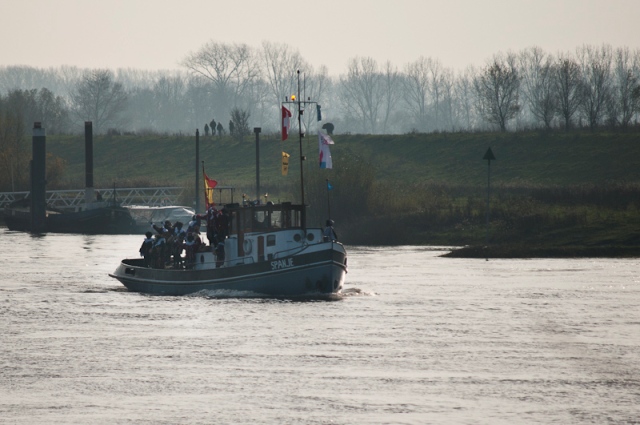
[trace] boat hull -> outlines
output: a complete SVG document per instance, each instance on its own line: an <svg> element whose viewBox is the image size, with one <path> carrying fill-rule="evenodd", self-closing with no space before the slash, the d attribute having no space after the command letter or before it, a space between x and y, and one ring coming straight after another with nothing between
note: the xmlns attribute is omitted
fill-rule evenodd
<svg viewBox="0 0 640 425"><path fill-rule="evenodd" d="M31 231L31 215L29 210L15 209L11 209L5 208L3 216L4 221L9 230L16 231Z"/></svg>
<svg viewBox="0 0 640 425"><path fill-rule="evenodd" d="M320 294L336 294L342 289L347 271L345 251L340 244L334 243L327 249L248 264L213 269L193 270L159 269L145 268L141 259L124 260L111 276L117 279L131 291L161 295L184 295L204 291L214 291L212 296L240 292L250 295L274 297L290 297Z"/></svg>

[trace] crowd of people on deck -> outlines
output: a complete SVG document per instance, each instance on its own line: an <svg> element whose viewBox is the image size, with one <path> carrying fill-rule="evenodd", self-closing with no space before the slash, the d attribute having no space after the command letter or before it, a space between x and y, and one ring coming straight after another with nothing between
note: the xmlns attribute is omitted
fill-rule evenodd
<svg viewBox="0 0 640 425"><path fill-rule="evenodd" d="M167 219L162 226L151 224L155 234L151 231L146 232L145 237L139 251L144 260L145 267L156 268L173 268L177 269L192 268L195 262L197 253L202 252L214 252L216 259L216 267L222 267L224 263L224 240L228 236L229 224L229 215L225 208L219 210L210 205L205 214L195 214L185 228L182 222L178 221L173 224ZM200 225L202 220L206 220L206 233L208 244L201 239L200 232Z"/></svg>
<svg viewBox="0 0 640 425"><path fill-rule="evenodd" d="M197 252L214 252L216 260L216 268L223 267L225 259L225 241L229 232L229 214L225 207L220 210L211 205L204 214L193 215L192 219L185 228L183 222L177 221L173 224L167 219L162 226L151 224L155 232L147 231L139 251L144 260L145 267L158 268L191 269L195 263ZM324 242L337 241L338 237L333 227L335 221L328 219L323 234ZM206 236L209 243L204 242L200 235L200 226L202 220L206 221Z"/></svg>

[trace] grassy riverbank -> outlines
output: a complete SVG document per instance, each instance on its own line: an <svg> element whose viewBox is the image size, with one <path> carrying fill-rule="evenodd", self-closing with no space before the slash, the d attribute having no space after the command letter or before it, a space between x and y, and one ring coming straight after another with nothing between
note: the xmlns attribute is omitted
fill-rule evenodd
<svg viewBox="0 0 640 425"><path fill-rule="evenodd" d="M326 170L329 178L341 167L347 166L355 156L373 167L376 180L396 184L404 187L428 182L486 188L487 162L481 159L489 146L498 160L492 162L492 183L511 185L544 185L563 186L609 182L640 182L640 132L598 132L576 131L571 133L539 132L513 133L456 133L389 135L335 135L332 150L334 170ZM192 179L195 163L195 138L191 136L95 136L94 141L95 183L109 187L114 183L121 185L131 180L147 179L153 182L176 184ZM227 138L200 137L200 159L204 161L208 172L224 184L240 187L253 185L255 181L255 139L251 135L243 143ZM261 134L260 154L261 160L261 177L266 185L286 185L296 176L299 166L297 141L280 142L277 135ZM48 136L46 150L63 158L67 164L65 182L74 186L83 184L84 162L83 136ZM317 137L309 137L303 143L307 167L315 169L317 162ZM283 150L290 153L290 176L280 176L280 154Z"/></svg>
<svg viewBox="0 0 640 425"><path fill-rule="evenodd" d="M313 137L304 140L306 201L311 207L311 223L320 226L328 214L329 205L341 240L350 244L391 245L409 244L473 246L456 254L485 257L486 222L487 162L481 159L489 146L497 159L491 162L491 208L488 246L497 256L553 256L632 255L640 244L640 133L597 132L578 131L566 133L527 132L523 133L470 133L414 134L391 136L336 135L332 152L334 169L317 170L317 139ZM95 186L181 185L191 190L195 168L195 138L190 136L99 136L94 138ZM236 187L238 193L255 194L255 140L252 135L243 143L227 138L200 138L200 157L205 163L207 174L222 184ZM269 200L299 200L298 177L300 165L297 142L280 142L276 135L262 134L260 147L261 193L269 193ZM66 161L66 173L61 185L82 188L84 168L83 136L60 136L47 138L47 150ZM291 154L289 176L280 175L281 151ZM330 179L334 188L327 200L326 179Z"/></svg>

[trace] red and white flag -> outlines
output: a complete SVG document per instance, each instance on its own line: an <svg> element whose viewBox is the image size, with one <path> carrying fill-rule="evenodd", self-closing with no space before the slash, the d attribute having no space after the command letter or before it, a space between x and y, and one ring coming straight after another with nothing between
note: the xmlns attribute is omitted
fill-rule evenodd
<svg viewBox="0 0 640 425"><path fill-rule="evenodd" d="M290 119L292 116L291 112L286 108L287 107L282 106L282 141L283 141L287 140L290 126Z"/></svg>

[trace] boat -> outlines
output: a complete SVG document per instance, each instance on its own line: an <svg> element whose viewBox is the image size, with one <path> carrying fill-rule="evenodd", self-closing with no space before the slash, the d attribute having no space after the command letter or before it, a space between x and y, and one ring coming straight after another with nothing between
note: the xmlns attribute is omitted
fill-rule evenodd
<svg viewBox="0 0 640 425"><path fill-rule="evenodd" d="M43 232L62 233L103 234L128 234L136 232L135 223L128 209L112 202L99 201L87 204L74 211L64 211L52 208L46 208ZM31 201L29 197L16 201L4 208L3 219L9 230L18 231L32 231Z"/></svg>
<svg viewBox="0 0 640 425"><path fill-rule="evenodd" d="M246 205L232 204L224 206L229 217L229 234L224 240L224 261L219 261L212 247L195 255L195 261L182 267L151 268L146 266L143 258L124 259L110 276L118 280L131 291L159 295L184 295L202 292L217 296L245 294L243 296L293 297L337 294L342 290L347 272L347 256L344 246L335 240L325 240L322 228L307 228L305 224L305 206L288 203L274 204L261 205L250 204Z"/></svg>
<svg viewBox="0 0 640 425"><path fill-rule="evenodd" d="M242 296L297 297L333 296L342 290L347 272L347 255L344 246L336 241L329 222L327 236L322 228L307 228L304 189L303 166L300 160L300 177L301 201L299 205L289 202L261 204L259 195L256 201L239 204L226 204L223 209L225 226L224 236L217 245L187 256L188 260L174 256L173 261L156 261L153 267L147 267L148 261L143 258L124 259L110 276L118 280L131 291L161 295L185 295L204 291L213 296ZM298 107L298 128L302 128L301 118L303 106L314 102L300 100L300 71L298 71L298 101L292 95L292 102ZM212 191L217 183L211 185L202 165L208 209L213 203ZM256 194L260 193L259 176L259 154L256 158ZM283 140L288 131L288 122L283 111ZM299 132L300 159L302 157L302 132ZM198 172L196 172L196 194L199 193ZM257 152L259 128L255 128ZM198 134L196 130L196 146L198 146ZM199 153L196 147L196 164Z"/></svg>

